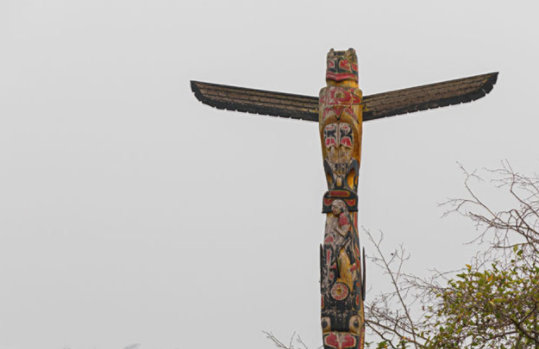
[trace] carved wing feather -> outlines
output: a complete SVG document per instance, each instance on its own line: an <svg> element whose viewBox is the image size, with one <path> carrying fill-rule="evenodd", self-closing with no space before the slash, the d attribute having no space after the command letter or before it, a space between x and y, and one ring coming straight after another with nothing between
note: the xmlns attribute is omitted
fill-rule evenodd
<svg viewBox="0 0 539 349"><path fill-rule="evenodd" d="M496 82L498 73L489 73L470 77L404 89L365 96L363 100L364 107L363 120L367 121L402 114L468 102L481 98L491 91ZM300 95L228 86L195 81L191 81L191 87L197 98L203 103L221 109L232 110L244 112L313 121L318 122L318 97Z"/></svg>
<svg viewBox="0 0 539 349"><path fill-rule="evenodd" d="M490 73L470 77L393 91L371 95L364 98L364 119L369 120L441 107L474 101L484 96L492 90L497 78L498 73Z"/></svg>
<svg viewBox="0 0 539 349"><path fill-rule="evenodd" d="M197 99L203 103L217 108L222 109L267 115L305 120L318 122L318 97L314 97L244 88L195 81L191 81L191 87Z"/></svg>

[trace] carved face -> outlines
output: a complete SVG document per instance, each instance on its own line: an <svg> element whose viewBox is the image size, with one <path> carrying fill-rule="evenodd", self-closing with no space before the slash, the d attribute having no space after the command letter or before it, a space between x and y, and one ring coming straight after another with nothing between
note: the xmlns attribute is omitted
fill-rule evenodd
<svg viewBox="0 0 539 349"><path fill-rule="evenodd" d="M337 204L337 201L335 201L332 203L331 210L332 208L332 213L336 216L338 216L342 211Z"/></svg>
<svg viewBox="0 0 539 349"><path fill-rule="evenodd" d="M331 206L332 212L335 216L339 216L342 212L344 212L346 208L346 204L341 200L334 200Z"/></svg>
<svg viewBox="0 0 539 349"><path fill-rule="evenodd" d="M354 49L349 49L345 51L335 51L331 49L327 56L327 66L326 79L336 81L351 80L358 81L358 70L357 57L356 53Z"/></svg>
<svg viewBox="0 0 539 349"><path fill-rule="evenodd" d="M326 149L327 159L328 163L331 167L335 180L334 184L338 187L342 186L349 170L349 166L353 159L354 138L352 125L346 122L338 122L327 124L323 130L323 135L324 145Z"/></svg>

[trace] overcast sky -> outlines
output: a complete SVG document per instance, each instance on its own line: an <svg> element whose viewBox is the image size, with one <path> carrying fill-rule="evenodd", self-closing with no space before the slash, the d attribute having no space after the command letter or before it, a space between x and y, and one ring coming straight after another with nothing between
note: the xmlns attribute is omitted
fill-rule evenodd
<svg viewBox="0 0 539 349"><path fill-rule="evenodd" d="M499 70L499 81L491 93L477 102L365 123L360 180L360 224L373 231L384 230L388 250L403 242L412 255L410 271L422 274L431 268L450 269L464 265L478 247L463 244L474 236L473 226L462 217L441 218L440 201L463 194L463 176L456 162L468 168L496 168L504 158L523 173L539 171L538 111L539 29L537 1L425 1L183 0L2 0L0 6L0 349L119 349L138 343L141 348L273 348L260 331L268 330L285 340L296 330L312 349L320 344L318 247L324 234L321 200L325 187L317 125L312 123L222 111L200 104L190 92L189 79L316 96L324 84L326 51L353 47L358 51L360 85L364 95ZM369 297L383 289L383 278L374 267L368 267ZM364 233L360 238L370 253Z"/></svg>

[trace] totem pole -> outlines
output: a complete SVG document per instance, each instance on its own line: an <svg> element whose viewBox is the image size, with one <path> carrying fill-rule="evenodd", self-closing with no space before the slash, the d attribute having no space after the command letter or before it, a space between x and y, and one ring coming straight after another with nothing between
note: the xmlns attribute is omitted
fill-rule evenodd
<svg viewBox="0 0 539 349"><path fill-rule="evenodd" d="M323 243L320 247L321 322L324 349L364 349L365 324L363 302L365 298L365 258L361 257L357 224L358 198L357 194L361 149L362 122L427 109L473 101L484 96L494 87L498 73L492 73L362 97L362 93L358 86L358 65L355 50L337 51L332 50L327 55L326 87L321 89L319 98L191 81L192 90L200 101L216 108L299 119L318 122L322 146L323 163L328 189L323 198L322 212L327 215Z"/></svg>
<svg viewBox="0 0 539 349"><path fill-rule="evenodd" d="M357 226L357 193L361 146L362 124L361 91L358 87L357 57L354 50L350 49L344 52L330 51L327 58L326 87L320 90L319 124L324 168L329 191L323 196L323 213L327 214L324 238L320 253L321 273L321 320L324 347L341 349L350 348L363 348L364 330L364 313L363 306L365 279L362 275L359 241Z"/></svg>

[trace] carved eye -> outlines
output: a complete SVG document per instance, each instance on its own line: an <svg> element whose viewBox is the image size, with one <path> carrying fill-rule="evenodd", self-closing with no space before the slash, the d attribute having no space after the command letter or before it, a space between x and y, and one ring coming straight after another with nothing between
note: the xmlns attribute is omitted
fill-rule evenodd
<svg viewBox="0 0 539 349"><path fill-rule="evenodd" d="M325 332L329 332L331 329L331 321L329 317L324 317L321 319L321 323L322 331Z"/></svg>
<svg viewBox="0 0 539 349"><path fill-rule="evenodd" d="M360 321L359 316L355 315L356 316L352 316L349 321L349 327L351 332L355 333L359 333L360 329Z"/></svg>

